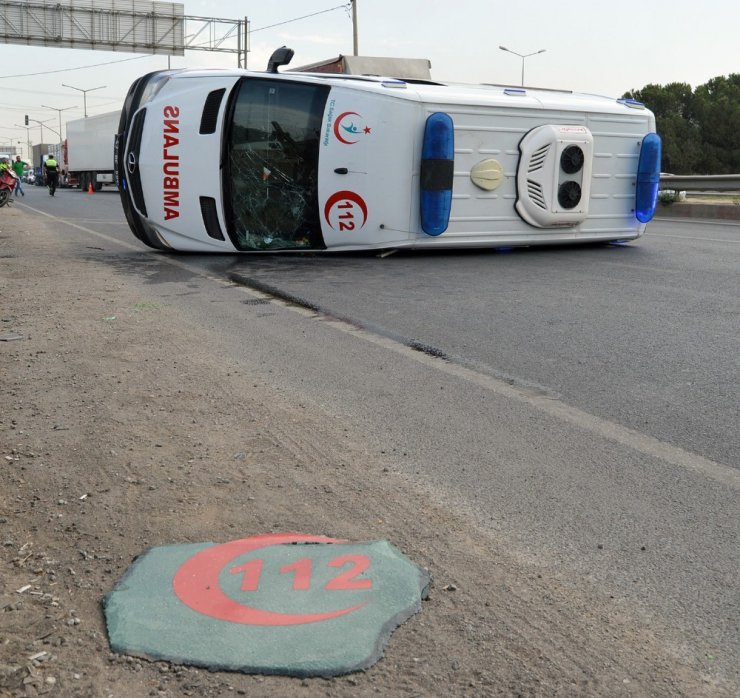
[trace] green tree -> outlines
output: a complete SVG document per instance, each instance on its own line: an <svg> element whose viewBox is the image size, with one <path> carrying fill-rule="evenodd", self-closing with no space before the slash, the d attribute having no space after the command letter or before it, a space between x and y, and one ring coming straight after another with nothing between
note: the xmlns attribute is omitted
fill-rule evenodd
<svg viewBox="0 0 740 698"><path fill-rule="evenodd" d="M650 84L639 90L633 90L632 95L653 111L656 117L656 129L662 140L662 167L664 171L680 174L693 174L701 157L701 140L700 131L693 117L693 93L690 85L683 83L671 83L665 86Z"/></svg>
<svg viewBox="0 0 740 698"><path fill-rule="evenodd" d="M695 108L695 117L700 129L702 144L702 157L697 166L699 172L707 174L729 174L740 173L740 74L732 74L727 77L717 77L696 88L694 94Z"/></svg>
<svg viewBox="0 0 740 698"><path fill-rule="evenodd" d="M646 104L656 115L656 128L663 141L663 170L677 174L731 174L740 173L740 74L732 74L726 77L714 78L692 91L691 86L685 83L671 83L664 86L650 84L639 90L634 90L628 95Z"/></svg>

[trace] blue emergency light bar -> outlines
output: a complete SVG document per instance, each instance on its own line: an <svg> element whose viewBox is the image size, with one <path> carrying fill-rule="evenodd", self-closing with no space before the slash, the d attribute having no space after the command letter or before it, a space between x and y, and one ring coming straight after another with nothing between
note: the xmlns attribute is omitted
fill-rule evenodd
<svg viewBox="0 0 740 698"><path fill-rule="evenodd" d="M657 203L658 191L660 180L661 156L661 137L656 133L648 133L643 139L640 151L636 186L635 213L637 219L642 223L647 223L653 218Z"/></svg>
<svg viewBox="0 0 740 698"><path fill-rule="evenodd" d="M426 122L423 141L420 184L421 192L421 228L427 234L433 236L441 235L448 227L451 209L454 169L454 125L451 117L447 113L437 112L430 115Z"/></svg>

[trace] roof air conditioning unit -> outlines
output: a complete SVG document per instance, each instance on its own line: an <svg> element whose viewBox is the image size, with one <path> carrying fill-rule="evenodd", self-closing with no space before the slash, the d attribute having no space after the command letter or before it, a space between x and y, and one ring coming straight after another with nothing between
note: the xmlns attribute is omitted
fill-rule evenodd
<svg viewBox="0 0 740 698"><path fill-rule="evenodd" d="M574 227L587 218L589 201L593 151L593 136L587 127L576 125L543 125L528 132L519 144L521 155L517 172L518 197L515 207L522 219L537 228Z"/></svg>

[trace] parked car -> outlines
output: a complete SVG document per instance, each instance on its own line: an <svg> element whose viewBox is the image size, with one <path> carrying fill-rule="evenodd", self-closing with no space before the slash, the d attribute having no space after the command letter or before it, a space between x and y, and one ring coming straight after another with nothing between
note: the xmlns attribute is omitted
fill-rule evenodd
<svg viewBox="0 0 740 698"><path fill-rule="evenodd" d="M665 181L674 176L673 174L661 172L660 175L660 187L658 193L659 200L665 200L670 201L672 200L685 201L687 196L687 192L683 190L677 190L663 187L670 182Z"/></svg>

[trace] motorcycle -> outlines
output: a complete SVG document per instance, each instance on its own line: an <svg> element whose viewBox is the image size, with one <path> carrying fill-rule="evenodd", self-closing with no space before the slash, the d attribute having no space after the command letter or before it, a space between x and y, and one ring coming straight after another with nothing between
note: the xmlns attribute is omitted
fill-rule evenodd
<svg viewBox="0 0 740 698"><path fill-rule="evenodd" d="M16 178L6 169L0 170L0 208L8 204L12 203L12 197L16 184Z"/></svg>

